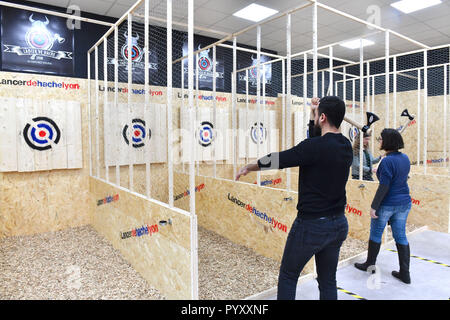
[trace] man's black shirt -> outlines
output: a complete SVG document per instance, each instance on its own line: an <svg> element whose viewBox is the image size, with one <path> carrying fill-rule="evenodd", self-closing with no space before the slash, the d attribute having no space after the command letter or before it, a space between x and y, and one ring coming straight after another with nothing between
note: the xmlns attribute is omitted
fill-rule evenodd
<svg viewBox="0 0 450 320"><path fill-rule="evenodd" d="M298 213L303 217L325 216L343 214L346 204L346 187L353 158L352 146L349 140L341 134L328 133L323 136L309 138L304 140L300 143L292 148L278 153L272 153L258 160L258 166L262 169L281 169L298 166L300 167L298 196L299 200L297 205Z"/></svg>

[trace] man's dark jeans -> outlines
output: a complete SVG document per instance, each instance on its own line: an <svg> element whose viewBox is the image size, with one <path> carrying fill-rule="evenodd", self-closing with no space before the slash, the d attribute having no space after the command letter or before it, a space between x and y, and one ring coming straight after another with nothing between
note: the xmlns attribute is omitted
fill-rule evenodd
<svg viewBox="0 0 450 320"><path fill-rule="evenodd" d="M284 251L280 269L278 284L278 291L277 296L278 300L294 300L296 295L296 289L299 276L306 263L315 255L316 264L320 294L320 300L337 300L336 272L341 244L346 239L348 232L348 222L343 211L342 215L311 220L307 220L297 217L293 224L288 236Z"/></svg>

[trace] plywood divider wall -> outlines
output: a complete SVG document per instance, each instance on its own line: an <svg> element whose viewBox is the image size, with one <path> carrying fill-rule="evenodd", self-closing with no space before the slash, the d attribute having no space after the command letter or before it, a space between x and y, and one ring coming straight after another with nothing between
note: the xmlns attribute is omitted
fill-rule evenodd
<svg viewBox="0 0 450 320"><path fill-rule="evenodd" d="M123 256L153 287L157 289L168 299L191 299L190 218L188 214L178 209L171 209L167 206L148 199L90 176L89 181L91 195L90 200L93 205L93 227L108 240ZM160 225L160 221L169 221L170 218L171 224Z"/></svg>
<svg viewBox="0 0 450 320"><path fill-rule="evenodd" d="M250 248L259 254L281 262L282 256L288 233L297 214L296 206L297 202L297 193L284 191L266 187L262 188L252 184L230 181L208 177L196 176L196 186L202 186L196 193L196 208L199 225L220 235L236 243ZM174 178L177 183L178 191L188 189L188 175L177 173ZM175 205L181 208L189 205L188 196L175 201ZM313 259L306 266L304 272L309 273L313 271Z"/></svg>
<svg viewBox="0 0 450 320"><path fill-rule="evenodd" d="M43 101L56 100L74 101L80 103L81 119L71 119L75 121L79 121L81 126L81 136L83 153L78 155L82 158L83 169L72 169L30 172L8 172L0 173L0 236L28 235L64 229L68 227L75 227L91 224L90 207L86 200L89 196L89 185L88 138L87 81L82 79L6 72L0 72L0 94L1 98L35 99Z"/></svg>

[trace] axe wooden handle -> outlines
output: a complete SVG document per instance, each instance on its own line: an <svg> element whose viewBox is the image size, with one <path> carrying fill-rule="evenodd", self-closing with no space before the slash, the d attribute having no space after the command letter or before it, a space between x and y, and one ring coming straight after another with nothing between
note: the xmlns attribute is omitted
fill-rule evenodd
<svg viewBox="0 0 450 320"><path fill-rule="evenodd" d="M363 130L364 126L357 122L351 119L346 116L344 116L344 121L345 121L356 127L361 131ZM372 129L370 128L365 132L370 135L372 131Z"/></svg>

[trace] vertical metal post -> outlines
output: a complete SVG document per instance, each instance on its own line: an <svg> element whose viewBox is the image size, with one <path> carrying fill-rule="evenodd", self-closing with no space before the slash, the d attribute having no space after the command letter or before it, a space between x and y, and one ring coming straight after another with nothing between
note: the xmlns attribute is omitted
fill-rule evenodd
<svg viewBox="0 0 450 320"><path fill-rule="evenodd" d="M261 132L260 105L261 105L260 96L261 85L261 81L260 77L261 77L260 69L261 47L261 28L258 24L257 29L257 130L258 134L257 145L257 156L258 160L261 156L260 154ZM261 185L261 175L260 171L257 171L257 185Z"/></svg>
<svg viewBox="0 0 450 320"><path fill-rule="evenodd" d="M237 66L237 39L235 36L233 39L233 63L232 86L232 134L233 156L233 178L236 177L237 171L237 160L238 156L237 139L237 133L236 135L237 127L237 122L236 124L237 117L236 112L237 112L236 108L237 98L236 94L237 88L236 89L237 83L237 72L236 74Z"/></svg>
<svg viewBox="0 0 450 320"><path fill-rule="evenodd" d="M389 117L390 119L389 101L390 87L389 80L390 76L389 71L390 71L389 66L389 37L390 33L387 29L385 32L385 109L385 128L389 128Z"/></svg>
<svg viewBox="0 0 450 320"><path fill-rule="evenodd" d="M107 128L107 119L110 118L108 114L108 85L107 52L107 47L108 47L107 43L107 39L105 36L103 43L104 50L103 55L104 79L104 86L103 117L104 121L103 122L104 128ZM104 150L105 172L105 179L108 183L109 181L109 167L107 161L106 161L108 149L105 139L104 140Z"/></svg>
<svg viewBox="0 0 450 320"><path fill-rule="evenodd" d="M397 58L395 55L393 58L393 128L396 129L397 127Z"/></svg>
<svg viewBox="0 0 450 320"><path fill-rule="evenodd" d="M213 84L213 122L216 129L213 133L213 137L214 139L212 144L213 162L213 177L216 178L216 153L218 140L217 139L218 128L217 119L217 104L216 83L216 46L213 46L213 80L212 78Z"/></svg>
<svg viewBox="0 0 450 320"><path fill-rule="evenodd" d="M330 55L329 62L329 85L330 95L332 96L334 95L333 86L333 50L333 46L330 46L329 49L329 57Z"/></svg>
<svg viewBox="0 0 450 320"><path fill-rule="evenodd" d="M198 236L197 217L195 207L195 179L194 156L193 152L190 152L189 180L190 188L190 209L191 217L190 221L191 241L191 299L196 300L198 299ZM188 101L189 105L190 130L189 137L190 135L191 149L195 143L194 134L195 130L194 115L193 86L193 62L194 56L193 52L194 28L194 0L188 0L188 79L189 97Z"/></svg>
<svg viewBox="0 0 450 320"><path fill-rule="evenodd" d="M301 129L302 131L302 138L304 138L304 132L305 134L307 119L306 121L307 115L307 111L306 113L307 107L307 96L308 88L307 75L308 57L306 52L303 57L304 62L303 69L303 121Z"/></svg>
<svg viewBox="0 0 450 320"><path fill-rule="evenodd" d="M119 52L118 45L118 29L116 25L114 28L114 104L115 112L119 113L118 112L119 110L118 97L118 50ZM116 185L120 187L120 164L117 160L115 168L116 178Z"/></svg>
<svg viewBox="0 0 450 320"><path fill-rule="evenodd" d="M427 171L427 157L428 149L427 151L428 145L427 137L428 135L428 51L424 49L424 88L423 92L424 98L424 134L423 132L424 139L424 143L423 150L424 154L423 158L424 164L424 172L426 175Z"/></svg>
<svg viewBox="0 0 450 320"><path fill-rule="evenodd" d="M417 167L421 166L420 165L421 146L420 141L421 143L421 128L420 130L421 124L421 69L417 69L418 73L417 79L418 79L417 100L417 140L416 138L417 146Z"/></svg>
<svg viewBox="0 0 450 320"><path fill-rule="evenodd" d="M149 0L145 0L145 4L144 6L145 10L144 25L144 55L145 71L144 84L145 96L144 111L144 115L146 126L146 131L150 127L150 123L151 115L148 114L151 109L149 103L149 74L148 70L149 62L149 20L148 16L149 8ZM152 149L150 139L145 144L145 149L144 153L145 155L146 177L146 195L149 199L151 196L151 163L150 165L151 158L150 153ZM171 89L169 81L167 83L167 109L169 109L169 95L171 95ZM167 63L167 78L171 77L171 71L172 65L171 61ZM169 193L169 206L171 201L170 192ZM171 140L168 133L168 139L169 145ZM169 182L170 180L170 171L169 173ZM167 52L167 56L169 56L169 52ZM170 157L168 157L168 161L170 161Z"/></svg>
<svg viewBox="0 0 450 320"><path fill-rule="evenodd" d="M127 46L128 54L128 90L127 94L128 100L128 112L127 123L129 127L130 131L129 140L129 190L133 192L133 175L134 171L133 167L134 157L134 152L132 144L131 134L132 130L132 112L133 112L131 99L132 85L132 15L133 14L129 13L127 23L128 21L128 48Z"/></svg>
<svg viewBox="0 0 450 320"><path fill-rule="evenodd" d="M317 60L318 54L318 31L317 10L317 2L315 1L313 5L313 18L312 16L313 24L312 28L313 42L313 97L317 97L318 95L318 58Z"/></svg>
<svg viewBox="0 0 450 320"><path fill-rule="evenodd" d="M360 71L360 75L359 79L360 83L360 91L359 95L360 101L360 110L361 120L364 119L363 115L364 93L364 72L363 51L363 40L361 37L360 42L360 62L359 67ZM361 129L360 132L360 136L359 134L360 142L360 154L359 152L360 157L359 178L361 181L363 178L363 166L364 162L363 147L363 133Z"/></svg>
<svg viewBox="0 0 450 320"><path fill-rule="evenodd" d="M167 101L167 131L168 143L167 147L168 167L168 181L169 205L171 208L174 206L173 185L173 147L172 143L173 139L173 125L172 120L173 110L172 104L173 98L172 75L173 70L172 67L172 0L167 0L167 24L166 28L167 36ZM146 19L148 19L149 11L147 8L145 13ZM181 61L181 69L183 69L183 61ZM146 65L146 76L148 73L148 68ZM147 31L148 29L148 22L146 22ZM147 60L149 58L147 54L146 56ZM146 34L147 37L148 30ZM146 88L146 92L148 91Z"/></svg>
<svg viewBox="0 0 450 320"><path fill-rule="evenodd" d="M99 164L100 160L99 151L99 82L98 67L99 69L98 60L98 46L96 46L95 49L95 58L94 56L95 62L95 78L96 96L95 101L96 99L96 107L95 111L96 117L95 115L96 121L96 177L100 179L100 169Z"/></svg>
<svg viewBox="0 0 450 320"><path fill-rule="evenodd" d="M90 57L90 53L87 53L87 67L88 87L88 133L89 153L89 173L91 177L93 175L92 160L92 146L91 117L91 68Z"/></svg>
<svg viewBox="0 0 450 320"><path fill-rule="evenodd" d="M291 62L291 13L286 16L287 19L286 24L286 32L287 54L286 58L287 64L287 93L286 98L287 100L286 111L289 120L287 124L286 144L286 148L289 149L291 148L292 138L292 132L291 123L292 125L291 116L291 109L292 97L291 93L292 91L291 87L292 85L291 81L292 77ZM288 192L291 188L291 173L290 168L286 168L286 186Z"/></svg>

